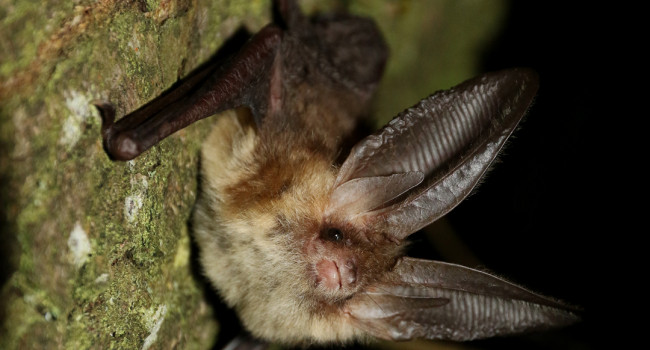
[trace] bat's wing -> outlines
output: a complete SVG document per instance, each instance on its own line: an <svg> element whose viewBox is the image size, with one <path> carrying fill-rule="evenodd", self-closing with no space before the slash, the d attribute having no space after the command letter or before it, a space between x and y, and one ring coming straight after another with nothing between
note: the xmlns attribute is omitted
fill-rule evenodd
<svg viewBox="0 0 650 350"><path fill-rule="evenodd" d="M359 142L353 149L341 168L334 187L326 214L348 223L361 230L393 240L399 241L447 213L465 198L477 184L523 116L532 101L538 86L536 72L524 69L511 69L483 75L463 83L449 90L436 93L400 114L381 130Z"/></svg>
<svg viewBox="0 0 650 350"><path fill-rule="evenodd" d="M525 332L570 324L578 320L571 307L537 294L487 273L454 264L409 258L403 258L389 275L387 281L373 286L352 298L347 305L347 311L357 327L379 338L391 340L404 340L417 338L442 339L461 341Z"/></svg>
<svg viewBox="0 0 650 350"><path fill-rule="evenodd" d="M222 66L218 62L203 67L165 93L148 104L115 122L115 110L109 102L99 101L94 104L99 108L103 121L102 134L106 151L115 160L128 160L134 158L168 136L196 121L226 110L241 106L249 107L258 126L269 115L282 115L284 89L297 87L307 74L317 75L312 84L332 83L338 91L342 88L367 100L374 90L383 70L387 49L377 28L370 20L344 15L309 19L302 14L294 0L275 0L274 7L277 16L276 23L267 26L251 38L241 51Z"/></svg>
<svg viewBox="0 0 650 350"><path fill-rule="evenodd" d="M114 123L115 112L113 106L106 102L97 102L103 121L102 133L105 148L111 157L117 160L127 160L132 159L174 132L187 126L196 121L212 115L218 112L240 106L249 106L256 119L260 119L272 103L273 93L269 93L272 83L272 67L284 32L275 25L269 25L253 37L238 54L224 66L213 64L204 67L158 98Z"/></svg>

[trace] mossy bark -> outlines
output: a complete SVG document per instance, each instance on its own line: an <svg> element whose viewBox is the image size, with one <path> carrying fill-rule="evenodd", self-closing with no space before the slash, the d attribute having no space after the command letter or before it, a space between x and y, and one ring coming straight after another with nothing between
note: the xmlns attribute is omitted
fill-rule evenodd
<svg viewBox="0 0 650 350"><path fill-rule="evenodd" d="M0 349L56 348L61 349L83 349L210 348L219 328L191 263L193 257L188 222L197 190L198 151L212 121L204 120L174 135L131 162L112 162L103 152L100 134L101 122L90 101L101 99L115 103L119 115L126 114L155 97L215 53L225 40L243 26L253 33L271 20L268 1L213 1L183 0L97 1L78 0L73 2L0 0L0 164L1 236ZM445 88L473 74L476 64L475 57L485 39L494 34L504 4L493 2L430 2L373 0L350 3L350 10L376 19L391 46L392 56L376 110L383 121L437 89ZM308 11L337 7L340 3L307 1L302 5Z"/></svg>

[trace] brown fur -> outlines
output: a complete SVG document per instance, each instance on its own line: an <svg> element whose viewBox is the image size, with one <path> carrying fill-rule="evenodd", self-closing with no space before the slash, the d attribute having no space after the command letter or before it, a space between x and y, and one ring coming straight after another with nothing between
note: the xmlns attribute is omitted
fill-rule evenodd
<svg viewBox="0 0 650 350"><path fill-rule="evenodd" d="M313 128L277 128L278 124L266 123L256 131L244 110L220 117L202 152L203 192L198 201L194 218L196 239L201 250L201 259L205 272L228 304L237 310L246 328L258 337L288 344L304 344L326 342L342 342L365 337L351 325L349 317L344 311L345 301L394 263L399 247L391 244L383 246L366 241L362 235L334 219L323 216L336 175L334 164L342 138L329 136L337 125L334 121L321 118L292 119ZM315 265L322 259L348 259L356 262L358 278L355 283L333 291L319 284ZM346 233L346 245L321 240L321 232L331 226L336 226ZM297 107L307 113L312 108L307 102Z"/></svg>

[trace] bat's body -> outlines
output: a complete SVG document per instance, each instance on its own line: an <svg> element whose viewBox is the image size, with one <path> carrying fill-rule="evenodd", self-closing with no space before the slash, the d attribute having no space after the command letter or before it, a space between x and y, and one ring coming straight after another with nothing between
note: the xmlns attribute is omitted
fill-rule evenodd
<svg viewBox="0 0 650 350"><path fill-rule="evenodd" d="M399 340L421 337L466 340L564 325L578 318L563 305L488 274L456 265L403 257L406 237L453 209L474 188L524 114L537 91L537 76L529 70L515 69L483 75L447 91L436 93L396 117L388 126L356 143L355 137L383 68L387 50L373 22L345 15L316 18L309 22L292 2L277 1L281 24L264 27L225 68L206 68L164 96L114 124L111 106L100 104L106 122L103 131L106 149L116 160L133 158L182 126L225 109L247 106L218 120L202 151L202 186L194 217L195 235L205 273L228 304L235 309L249 332L262 339L289 344L344 342L374 337Z"/></svg>
<svg viewBox="0 0 650 350"><path fill-rule="evenodd" d="M340 251L317 238L323 224L322 214L327 204L327 197L337 175L332 165L336 153L308 135L296 135L293 131L279 132L269 139L255 134L251 125L243 123L234 116L224 116L217 124L203 149L202 158L203 187L194 218L196 238L202 252L201 258L206 274L213 281L228 304L236 308L246 327L259 337L288 343L348 339L361 333L350 325L350 321L341 310L345 300L369 279L374 277L370 271L359 271L359 278L353 283L349 283L356 273L342 273L343 285L339 288L336 267L329 265L322 267L322 262L332 261L344 269L347 260L358 258L353 252ZM371 266L385 269L394 262L395 254L384 254L384 259L377 259L381 266ZM324 275L323 285L318 284L319 271ZM394 252L399 248L391 245L387 250Z"/></svg>
<svg viewBox="0 0 650 350"><path fill-rule="evenodd" d="M247 329L260 338L291 343L300 343L350 340L364 333L350 325L350 321L341 310L345 300L395 263L400 245L381 245L371 251L376 254L357 275L358 260L372 254L353 251L368 247L356 247L352 250L336 248L336 244L320 239L318 233L327 229L323 214L337 174L335 165L345 143L350 144L367 106L370 95L358 96L320 72L319 68L306 63L308 73L282 80L285 104L280 113L265 116L264 122L258 127L246 110L238 109L238 115L229 115L219 120L202 151L202 193L197 203L194 220L196 237L202 252L201 257L206 274L215 284L226 301L237 310ZM284 36L286 52L304 51L304 45ZM384 54L380 52L378 64L383 65ZM295 68L295 62L286 62L288 66ZM353 265L351 269L344 266L349 263Z"/></svg>

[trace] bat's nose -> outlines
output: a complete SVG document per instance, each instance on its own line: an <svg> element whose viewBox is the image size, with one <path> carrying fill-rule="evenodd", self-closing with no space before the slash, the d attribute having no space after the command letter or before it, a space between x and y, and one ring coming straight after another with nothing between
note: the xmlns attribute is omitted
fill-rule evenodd
<svg viewBox="0 0 650 350"><path fill-rule="evenodd" d="M317 282L329 289L336 290L349 287L355 284L357 280L357 265L355 259L340 259L332 260L324 259L316 264L317 278Z"/></svg>
<svg viewBox="0 0 650 350"><path fill-rule="evenodd" d="M337 265L334 261L330 260L322 260L316 264L317 278L317 282L322 285L329 289L334 290L338 290L341 286L341 279L340 272Z"/></svg>

